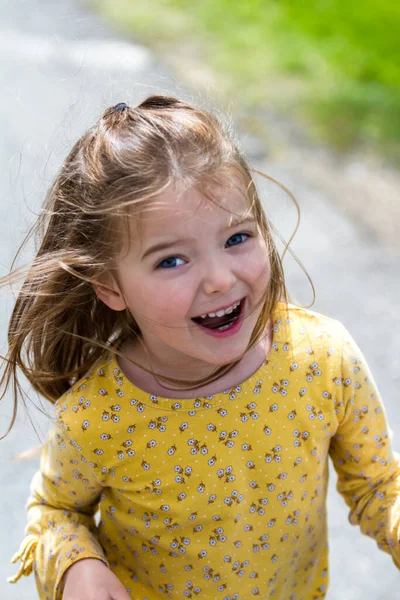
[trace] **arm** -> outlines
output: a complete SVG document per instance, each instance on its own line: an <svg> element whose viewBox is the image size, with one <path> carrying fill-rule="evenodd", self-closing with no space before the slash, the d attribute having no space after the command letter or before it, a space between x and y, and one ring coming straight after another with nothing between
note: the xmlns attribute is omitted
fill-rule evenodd
<svg viewBox="0 0 400 600"><path fill-rule="evenodd" d="M391 448L385 411L375 383L363 356L349 334L345 330L343 343L341 380L334 383L339 386L338 393L337 414L340 423L336 434L331 442L330 453L338 478L337 490L341 493L350 509L349 519L352 524L359 525L363 533L375 539L380 549L391 554L395 565L400 569L400 546L399 542L400 522L400 457Z"/></svg>
<svg viewBox="0 0 400 600"><path fill-rule="evenodd" d="M62 579L65 572L72 564L84 558L96 558L106 562L103 550L95 535L94 515L97 509L102 487L94 475L94 471L87 460L81 454L76 445L72 444L65 430L56 422L52 427L42 453L40 471L35 474L31 486L31 493L27 504L28 520L25 538L18 553L14 556L13 561L21 560L22 564L17 575L8 581L15 582L23 575L29 575L34 569L40 600L53 600L61 598L63 584Z"/></svg>

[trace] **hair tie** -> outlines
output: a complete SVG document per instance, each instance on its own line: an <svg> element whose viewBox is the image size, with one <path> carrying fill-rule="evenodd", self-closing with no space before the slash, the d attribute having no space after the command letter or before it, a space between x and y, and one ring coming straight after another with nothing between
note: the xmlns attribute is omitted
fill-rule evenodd
<svg viewBox="0 0 400 600"><path fill-rule="evenodd" d="M117 104L112 108L113 113L114 112L122 112L129 107L128 106L126 103L122 102Z"/></svg>

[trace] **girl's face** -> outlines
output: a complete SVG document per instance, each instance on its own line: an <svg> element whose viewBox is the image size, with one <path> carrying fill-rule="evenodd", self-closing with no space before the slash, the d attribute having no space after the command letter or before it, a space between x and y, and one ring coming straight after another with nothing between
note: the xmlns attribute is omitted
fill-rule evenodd
<svg viewBox="0 0 400 600"><path fill-rule="evenodd" d="M164 373L185 365L192 374L199 372L207 366L220 366L238 359L245 351L262 308L262 302L270 277L270 267L267 248L258 226L249 210L250 205L242 185L229 188L214 188L215 203L193 187L179 196L171 189L161 195L149 210L132 227L132 239L129 249L117 259L118 281L108 293L97 291L102 300L116 310L128 309L139 326L144 341L156 365L164 367Z"/></svg>

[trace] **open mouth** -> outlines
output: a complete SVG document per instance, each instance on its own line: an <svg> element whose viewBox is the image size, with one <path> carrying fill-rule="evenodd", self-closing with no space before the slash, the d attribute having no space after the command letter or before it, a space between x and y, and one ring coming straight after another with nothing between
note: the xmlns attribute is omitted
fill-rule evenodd
<svg viewBox="0 0 400 600"><path fill-rule="evenodd" d="M218 311L215 313L207 313L207 314L192 318L194 322L203 327L210 330L220 331L224 331L234 327L242 313L245 299L242 299L224 310Z"/></svg>

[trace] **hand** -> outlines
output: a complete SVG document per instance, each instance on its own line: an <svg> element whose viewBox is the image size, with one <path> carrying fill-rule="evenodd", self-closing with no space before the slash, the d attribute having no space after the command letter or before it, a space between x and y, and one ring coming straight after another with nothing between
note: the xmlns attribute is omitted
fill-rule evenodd
<svg viewBox="0 0 400 600"><path fill-rule="evenodd" d="M100 559L86 558L76 562L67 569L64 576L65 585L62 600L131 600L129 595L119 580L105 564Z"/></svg>

